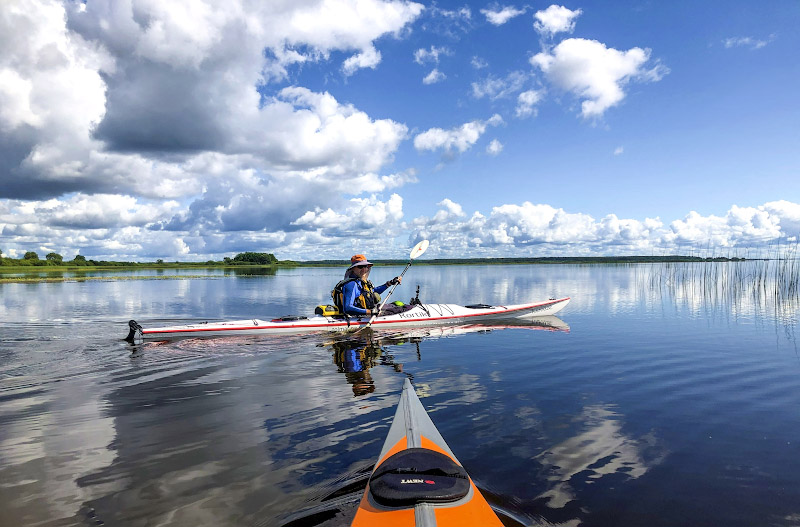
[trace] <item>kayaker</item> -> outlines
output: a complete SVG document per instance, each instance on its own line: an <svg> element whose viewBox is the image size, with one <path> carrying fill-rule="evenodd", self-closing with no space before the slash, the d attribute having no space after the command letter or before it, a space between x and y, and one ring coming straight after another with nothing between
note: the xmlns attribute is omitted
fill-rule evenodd
<svg viewBox="0 0 800 527"><path fill-rule="evenodd" d="M402 278L398 276L380 286L374 287L369 279L369 274L373 264L367 260L366 256L362 254L357 254L351 257L351 265L346 272L344 280L338 284L336 290L341 286L342 294L342 307L346 315L357 316L371 316L376 315L380 301L378 296L392 285L401 283Z"/></svg>

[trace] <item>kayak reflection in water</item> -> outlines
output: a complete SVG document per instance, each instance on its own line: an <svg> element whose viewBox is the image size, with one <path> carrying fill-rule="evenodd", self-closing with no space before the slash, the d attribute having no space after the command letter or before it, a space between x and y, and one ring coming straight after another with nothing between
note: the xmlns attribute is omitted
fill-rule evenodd
<svg viewBox="0 0 800 527"><path fill-rule="evenodd" d="M378 315L378 309L380 302L380 294L387 290L390 286L402 283L402 277L397 277L379 286L375 287L368 278L373 264L367 260L364 254L356 254L351 259L351 264L345 274L345 278L336 285L332 294L335 303L339 310L350 316L369 316ZM390 314L398 311L398 306L388 304L382 309L380 314Z"/></svg>
<svg viewBox="0 0 800 527"><path fill-rule="evenodd" d="M393 357L385 354L383 349L370 338L352 338L331 343L330 345L333 350L333 360L337 367L339 372L344 374L347 382L352 385L352 389L355 397L372 393L375 389L374 381L369 373L369 369L379 364L393 367L396 372L402 372L404 365L393 362Z"/></svg>

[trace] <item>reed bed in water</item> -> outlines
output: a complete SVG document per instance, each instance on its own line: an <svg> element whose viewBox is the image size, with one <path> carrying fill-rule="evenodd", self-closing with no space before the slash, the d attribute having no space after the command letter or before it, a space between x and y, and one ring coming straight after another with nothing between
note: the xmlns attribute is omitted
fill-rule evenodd
<svg viewBox="0 0 800 527"><path fill-rule="evenodd" d="M761 311L770 312L782 318L791 317L800 309L800 262L797 245L774 251L765 258L718 262L669 262L651 266L643 273L641 283L654 293L668 293L673 297L708 306L724 305L734 307L748 305L760 306Z"/></svg>

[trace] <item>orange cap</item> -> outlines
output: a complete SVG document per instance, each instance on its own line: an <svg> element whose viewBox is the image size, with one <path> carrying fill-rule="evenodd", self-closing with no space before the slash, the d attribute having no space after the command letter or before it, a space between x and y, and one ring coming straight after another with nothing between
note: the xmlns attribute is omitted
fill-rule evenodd
<svg viewBox="0 0 800 527"><path fill-rule="evenodd" d="M351 264L350 268L358 266L363 266L367 265L372 266L373 264L369 262L364 254L357 254L351 257Z"/></svg>

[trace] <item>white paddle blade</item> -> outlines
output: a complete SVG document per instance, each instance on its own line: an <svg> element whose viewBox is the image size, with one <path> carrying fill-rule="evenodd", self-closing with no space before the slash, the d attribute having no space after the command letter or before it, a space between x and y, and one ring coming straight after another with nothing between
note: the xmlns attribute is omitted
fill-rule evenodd
<svg viewBox="0 0 800 527"><path fill-rule="evenodd" d="M418 243L412 250L410 254L410 258L411 260L415 259L423 254L427 249L429 245L429 240L425 239Z"/></svg>

